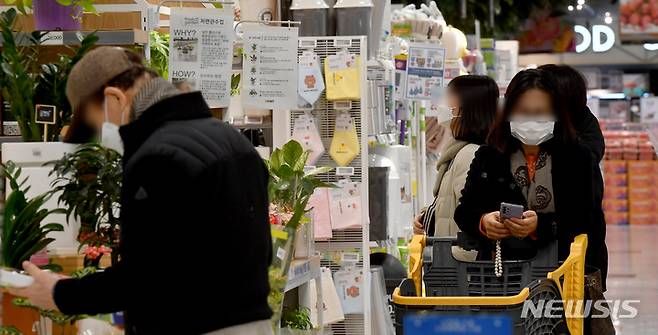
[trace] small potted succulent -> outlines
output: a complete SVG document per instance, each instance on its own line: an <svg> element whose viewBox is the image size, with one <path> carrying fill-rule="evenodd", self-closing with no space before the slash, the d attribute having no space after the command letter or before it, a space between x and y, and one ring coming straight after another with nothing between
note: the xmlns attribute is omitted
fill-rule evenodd
<svg viewBox="0 0 658 335"><path fill-rule="evenodd" d="M3 0L6 5L14 5L22 14L26 14L28 9L32 9L34 17L35 29L40 31L63 30L80 30L83 12L97 13L94 4L94 0Z"/></svg>
<svg viewBox="0 0 658 335"><path fill-rule="evenodd" d="M268 188L270 201L270 221L272 229L273 251L273 261L269 271L270 279L270 289L269 302L274 314L272 320L277 326L281 317L283 297L289 269L293 254L297 229L302 225L310 221L308 214L309 210L308 205L309 201L316 188L324 188L336 186L322 181L316 176L333 170L329 167L321 167L306 171L305 167L310 151L305 151L298 142L291 140L280 149L275 149L272 153L270 159L266 161L270 176L270 180Z"/></svg>

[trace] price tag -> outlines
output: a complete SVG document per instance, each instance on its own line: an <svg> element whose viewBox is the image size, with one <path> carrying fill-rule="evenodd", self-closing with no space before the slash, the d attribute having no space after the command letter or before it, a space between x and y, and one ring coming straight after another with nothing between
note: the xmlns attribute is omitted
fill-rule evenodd
<svg viewBox="0 0 658 335"><path fill-rule="evenodd" d="M279 247L276 254L277 258L281 260L284 260L286 255L286 251L283 248Z"/></svg>

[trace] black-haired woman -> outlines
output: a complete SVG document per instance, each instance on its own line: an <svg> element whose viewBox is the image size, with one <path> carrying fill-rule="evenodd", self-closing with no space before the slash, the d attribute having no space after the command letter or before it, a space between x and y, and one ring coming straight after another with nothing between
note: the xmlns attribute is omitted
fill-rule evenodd
<svg viewBox="0 0 658 335"><path fill-rule="evenodd" d="M598 268L607 267L603 240L596 238L594 232L600 228L594 214L601 206L594 201L593 177L596 166L588 149L578 143L568 112L560 98L555 79L542 70L526 70L517 74L508 86L505 96L505 106L488 139L488 144L477 151L467 178L460 203L455 212L455 220L460 229L473 235L477 234L487 238L492 243L485 243L479 257L490 257L496 240L500 240L502 259L528 259L534 256L538 248L554 240L558 240L559 258L563 261L569 254L570 244L577 235L584 233L589 235L586 263ZM501 220L499 210L502 202L521 205L526 209L521 219Z"/></svg>
<svg viewBox="0 0 658 335"><path fill-rule="evenodd" d="M595 163L599 163L603 158L605 150L605 143L598 119L593 114L587 106L587 84L582 74L575 69L567 65L546 64L538 68L552 75L556 82L562 99L565 103L580 143L587 147L592 155ZM599 229L590 232L589 239L605 240L606 232L605 217L602 209L598 209L598 213L595 213L595 221L598 225ZM594 198L596 203L600 204L603 200L604 186L602 175L600 169L594 169ZM605 290L605 280L607 276L607 258L601 262L602 289ZM602 246L603 250L602 256L607 257L607 247L604 242Z"/></svg>
<svg viewBox="0 0 658 335"><path fill-rule="evenodd" d="M415 233L420 234L424 233L435 236L457 236L458 228L454 220L454 212L461 195L469 168L476 152L485 142L496 116L499 93L498 86L494 80L487 76L465 75L454 78L449 84L447 91L447 98L448 112L439 117L439 121L451 130L453 139L444 147L437 163L437 178L434 188L435 201L417 219L414 225Z"/></svg>

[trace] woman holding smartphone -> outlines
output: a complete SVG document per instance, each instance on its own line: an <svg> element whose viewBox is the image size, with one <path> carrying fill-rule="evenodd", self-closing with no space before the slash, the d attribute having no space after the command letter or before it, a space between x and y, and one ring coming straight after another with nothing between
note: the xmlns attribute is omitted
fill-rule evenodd
<svg viewBox="0 0 658 335"><path fill-rule="evenodd" d="M508 87L505 96L505 106L488 139L488 145L481 147L476 153L463 190L461 201L455 212L455 220L460 229L472 235L479 235L491 241L483 244L479 257L483 259L490 258L495 247L494 241L500 240L502 259L529 259L535 255L538 248L554 240L558 241L559 259L564 260L569 254L570 244L577 235L585 233L589 235L586 264L600 268L607 267L603 240L591 237L601 236L600 229L606 229L595 214L601 207L594 200L594 183L596 163L587 149L578 143L568 111L563 104L554 78L543 70L525 70L515 76ZM502 220L499 210L502 202L524 206L522 217Z"/></svg>
<svg viewBox="0 0 658 335"><path fill-rule="evenodd" d="M437 164L437 177L434 188L434 201L416 219L414 223L414 233L419 234L425 234L435 236L456 236L459 229L453 219L455 209L461 196L468 171L476 151L483 145L495 119L499 94L498 86L494 80L487 76L465 75L454 78L448 85L447 94L447 101L448 109L441 112L437 121L448 129L452 134L441 152Z"/></svg>

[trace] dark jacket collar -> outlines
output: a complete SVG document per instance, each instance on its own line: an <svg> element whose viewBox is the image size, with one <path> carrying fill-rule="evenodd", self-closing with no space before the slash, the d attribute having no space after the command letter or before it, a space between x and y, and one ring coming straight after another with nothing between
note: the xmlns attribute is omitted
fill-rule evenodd
<svg viewBox="0 0 658 335"><path fill-rule="evenodd" d="M128 160L151 135L154 132L165 123L172 121L188 120L211 117L210 109L203 98L201 92L190 93L178 95L164 99L156 103L149 108L136 120L128 124L123 126L119 129L124 145L124 162Z"/></svg>

